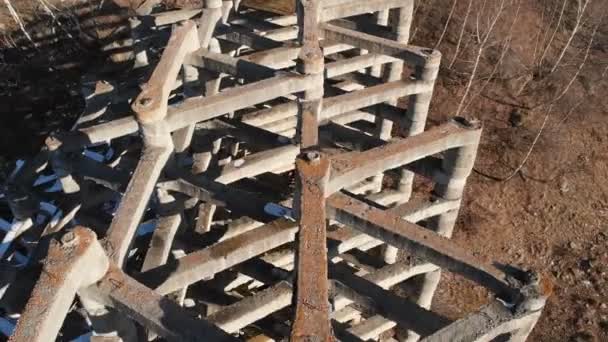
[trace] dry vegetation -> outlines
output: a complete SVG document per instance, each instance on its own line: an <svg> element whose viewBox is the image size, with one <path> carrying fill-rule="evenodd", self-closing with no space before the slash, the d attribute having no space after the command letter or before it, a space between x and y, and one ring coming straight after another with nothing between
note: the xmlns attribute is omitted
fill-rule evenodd
<svg viewBox="0 0 608 342"><path fill-rule="evenodd" d="M608 183L607 155L608 145L608 20L608 0L426 0L416 2L415 24L412 30L413 44L437 47L443 54L443 64L432 108L432 121L438 122L456 114L481 118L485 126L484 140L474 175L467 191L466 204L455 239L469 244L474 252L502 261L534 267L552 275L556 284L556 292L532 338L536 341L608 341ZM50 130L63 125L79 110L77 79L106 57L92 40L99 38L83 18L86 11L95 11L102 1L92 1L86 7L82 1L4 0L0 10L0 72L0 100L5 108L0 110L6 123L0 125L0 149L6 160L37 150L36 143L15 146L14 139L31 140L30 134L43 136ZM462 280L447 276L436 303L448 315L455 317L475 309L486 300L483 293ZM441 299L457 292L463 292L461 307L443 307ZM32 75L31 67L45 69ZM53 32L51 43L43 39ZM13 101L20 95L19 107ZM11 131L25 123L19 132Z"/></svg>

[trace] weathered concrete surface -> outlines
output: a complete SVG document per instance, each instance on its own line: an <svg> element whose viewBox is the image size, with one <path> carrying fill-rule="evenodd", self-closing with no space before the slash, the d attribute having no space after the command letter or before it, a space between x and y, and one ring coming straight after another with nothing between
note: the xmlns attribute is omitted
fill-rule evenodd
<svg viewBox="0 0 608 342"><path fill-rule="evenodd" d="M87 100L87 111L73 131L56 134L38 160L28 163L12 181L27 184L7 197L18 220L31 220L41 206L27 191L47 162L63 186L63 193L78 197L91 186L82 179L104 186L108 194L88 202L100 205L123 195L107 234L99 260L106 260L104 272L82 271L99 281L78 278L68 286L61 282L46 304L56 319L40 314L27 323L42 326L32 340L54 339L76 291L96 330L101 322L128 341L136 339L133 321L170 340L234 340L228 333L239 333L255 322L265 337L332 340L334 334L347 340L373 339L398 325L410 330L409 339L476 341L513 331L512 340L523 341L534 326L547 296L517 271L504 271L469 255L449 240L479 143L481 127L473 122L455 121L424 131L441 55L438 51L407 45L414 1L372 0L297 1L296 15L275 16L245 8L239 1L205 1L202 9L157 13L131 20L133 42L142 42L148 25L176 25L157 65L154 50L137 51L135 68L151 76L141 92L99 85ZM514 308L498 303L453 323L430 311L430 303L440 277L440 267L462 275L488 288ZM231 303L202 320L194 319L178 305L197 306L198 291L184 291L195 283ZM422 284L409 302L391 293L390 287L424 273ZM399 246L411 259L411 263L400 262L377 269L369 249L388 243L384 260L393 263ZM90 163L85 154L73 159L69 154L92 146L101 151L107 140L117 156ZM434 182L433 194L410 199L414 173ZM149 244L138 235L141 219L158 221ZM142 272L130 277L120 268L143 259ZM284 174L295 168L298 174L294 196ZM45 234L55 233L70 224L64 220L44 228ZM387 173L397 180L396 188L383 188L382 176ZM149 14L155 0L134 6L142 14ZM47 280L42 276L31 300L38 300ZM395 122L402 128L403 139L390 139ZM112 113L130 102L133 113ZM24 323L20 322L14 340L23 340ZM283 309L292 304L294 317L286 318ZM39 309L28 306L23 317L31 317ZM405 65L414 72L412 77L401 78ZM408 97L407 110L397 106L401 97ZM69 215L79 220L87 218L70 208ZM163 296L179 290L181 300ZM100 221L95 228L105 232L107 225ZM330 297L327 273L334 281ZM414 224L426 219L426 229Z"/></svg>

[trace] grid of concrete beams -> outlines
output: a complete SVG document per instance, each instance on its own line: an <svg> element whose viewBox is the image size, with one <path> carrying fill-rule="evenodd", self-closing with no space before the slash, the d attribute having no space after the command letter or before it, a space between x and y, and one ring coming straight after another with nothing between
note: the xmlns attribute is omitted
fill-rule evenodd
<svg viewBox="0 0 608 342"><path fill-rule="evenodd" d="M132 20L133 71L143 83L107 80L85 83L86 109L72 130L51 134L44 150L13 173L4 194L13 216L1 248L7 271L3 273L3 309L20 317L10 341L48 341L75 333L64 320L75 308L87 319L92 341L133 341L158 338L175 341L270 340L318 341L323 340L490 341L496 338L524 341L540 316L550 287L536 273L486 262L450 240L465 185L474 163L482 128L476 120L459 118L426 128L428 110L442 55L437 51L408 44L414 0L297 0L295 14L274 14L233 1L207 0L204 8L154 13L149 1ZM431 310L431 302L443 271L454 272L489 290L494 297L486 307L454 322ZM149 40L166 40L161 54L148 46ZM413 191L416 178L432 185L432 190ZM396 286L409 291L405 298L390 290Z"/></svg>

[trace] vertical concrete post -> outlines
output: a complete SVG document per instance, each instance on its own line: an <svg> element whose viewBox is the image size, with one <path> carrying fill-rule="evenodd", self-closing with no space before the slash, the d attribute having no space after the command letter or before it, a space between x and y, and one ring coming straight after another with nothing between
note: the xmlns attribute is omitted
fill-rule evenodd
<svg viewBox="0 0 608 342"><path fill-rule="evenodd" d="M208 49L215 29L222 16L222 0L209 0L204 3L205 7L202 15L199 21L199 26L197 31L198 39L198 43L193 50L194 52L200 48ZM183 68L184 95L187 97L199 96L201 92L199 86L204 80L196 67L189 65L184 65ZM191 125L175 132L173 136L175 148L177 153L181 153L185 151L190 144L195 129L195 125Z"/></svg>
<svg viewBox="0 0 608 342"><path fill-rule="evenodd" d="M52 135L46 139L45 143L50 155L50 164L53 170L56 174L62 186L64 193L69 194L80 192L80 186L74 179L71 174L72 172L70 164L66 159L66 155L61 150L61 141Z"/></svg>
<svg viewBox="0 0 608 342"><path fill-rule="evenodd" d="M406 114L402 124L402 135L406 137L412 136L423 132L426 124L430 103L432 97L433 87L427 92L410 96ZM414 76L416 80L422 81L430 85L434 85L438 74L441 58L441 54L437 51L429 51L427 58L423 64L415 67ZM402 200L398 203L403 203L408 201L411 195L414 177L414 173L403 169L400 175L398 189L402 195Z"/></svg>
<svg viewBox="0 0 608 342"><path fill-rule="evenodd" d="M389 14L389 10L384 10L375 13L376 24L384 26L388 26ZM376 65L372 66L371 71L371 75L378 78L382 77L383 65L379 64L380 65Z"/></svg>
<svg viewBox="0 0 608 342"><path fill-rule="evenodd" d="M436 184L434 190L434 195L441 199L448 200L461 200L466 181L473 168L479 143L480 135L474 144L469 145L465 145L459 148L447 150L442 161L441 169L436 172L434 176ZM441 270L436 270L425 274L420 286L417 304L424 308L430 308L433 297L441 277ZM458 209L454 209L446 212L440 215L430 218L428 228L434 230L439 234L447 238L451 238L456 220L458 215ZM466 121L459 118L460 123L470 129L478 129L482 126L478 121L474 120ZM411 342L419 340L419 335L409 330L407 341Z"/></svg>
<svg viewBox="0 0 608 342"><path fill-rule="evenodd" d="M295 303L296 311L291 334L291 341L332 341L329 319L328 283L325 206L325 190L329 177L330 164L328 159L322 158L318 152L312 150L318 143L318 132L323 93L324 56L319 44L318 24L320 17L320 0L298 0L296 4L298 25L299 27L298 38L301 48L297 63L297 69L301 74L314 76L302 97L298 99L297 136L302 150L309 149L304 155L296 160L296 168L298 172L298 180L296 192L294 196L294 206L300 225L298 240L296 268L297 276Z"/></svg>
<svg viewBox="0 0 608 342"><path fill-rule="evenodd" d="M186 55L194 51L198 45L196 27L192 21L185 21L176 26L157 66L142 91L133 102L132 107L141 132L144 145L143 153L130 181L110 226L104 242L105 251L112 261L121 267L124 263L135 234L159 176L174 149L171 133L164 120L167 114L168 106L168 100ZM112 322L120 321L126 324L131 322L125 319L120 320L117 312L95 305L94 300L88 300L87 294L81 294L81 298L90 305L84 305L94 325L94 330L99 331L98 327L111 326ZM132 328L127 330L128 337L134 334L130 331L134 327L131 323Z"/></svg>
<svg viewBox="0 0 608 342"><path fill-rule="evenodd" d="M204 12L201 21L214 21L213 28L207 27L199 31L199 38L201 41L201 46L214 52L221 53L218 40L212 37L213 30L224 13L227 18L226 10L229 14L230 9L220 0L214 0L204 4L210 8ZM193 173L201 173L207 170L212 160L212 156L218 153L221 147L222 139L220 138L213 142L212 150L195 155L194 162L192 168ZM198 220L195 227L195 231L202 234L209 231L216 208L213 204L204 203L199 206ZM199 78L204 87L204 96L211 96L219 93L221 79L221 75L216 75L203 69L200 73Z"/></svg>
<svg viewBox="0 0 608 342"><path fill-rule="evenodd" d="M323 86L324 56L319 44L319 34L318 25L320 18L320 9L319 0L301 0L297 2L297 17L299 29L298 38L301 48L298 58L297 64L297 68L300 73L307 75L315 75L314 80L298 101L298 117L297 136L302 149L317 145L318 141L318 127L322 103L322 99L324 94Z"/></svg>
<svg viewBox="0 0 608 342"><path fill-rule="evenodd" d="M393 31L396 35L396 40L401 43L407 44L409 42L410 30L413 18L414 0L407 0L404 7L393 9L378 17L390 24ZM396 81L402 79L403 69L403 62L397 61L390 64L384 68L383 75L384 80L388 82ZM389 120L383 119L378 114L376 117L376 136L384 140L390 139L393 127L393 123ZM397 262L398 249L392 246L385 245L384 254L384 261L390 264ZM373 179L377 183L376 190L381 192L383 176L382 174ZM411 190L403 193L403 197L400 203L408 202ZM399 99L394 99L390 104L396 106ZM398 190L402 191L401 186Z"/></svg>
<svg viewBox="0 0 608 342"><path fill-rule="evenodd" d="M223 0L222 5L222 17L221 19L223 24L227 24L232 9L234 5L232 0Z"/></svg>
<svg viewBox="0 0 608 342"><path fill-rule="evenodd" d="M378 24L390 24L392 31L395 33L397 42L405 44L409 43L410 29L413 17L413 0L407 0L404 7L384 11L378 18ZM384 81L389 82L397 81L402 79L403 65L403 61L395 61L387 66L384 70L382 74ZM381 119L377 119L376 134L379 138L386 140L390 138L393 124L390 120ZM395 99L389 103L395 106L399 99Z"/></svg>
<svg viewBox="0 0 608 342"><path fill-rule="evenodd" d="M183 202L176 203L176 199L165 191L160 189L156 191L160 204L166 206L159 212L160 216L157 220L157 226L153 233L141 270L143 272L162 265L166 263L170 254L174 239L180 225L182 216L181 214ZM149 331L148 334L148 339L151 340L157 335ZM179 290L185 293L185 289Z"/></svg>
<svg viewBox="0 0 608 342"><path fill-rule="evenodd" d="M330 161L315 151L310 151L305 153L296 160L297 177L296 192L294 196L294 204L295 214L300 226L297 238L297 250L295 264L296 277L295 316L292 326L291 341L323 341L328 342L333 340L331 332L329 317L329 287L328 282L326 220L325 206L326 188L329 179Z"/></svg>
<svg viewBox="0 0 608 342"><path fill-rule="evenodd" d="M133 69L149 66L149 62L146 49L144 48L142 43L140 42L140 38L142 38L142 34L143 26L141 22L138 18L134 16L129 18L129 22L131 30L131 34L133 42L134 55L135 55Z"/></svg>

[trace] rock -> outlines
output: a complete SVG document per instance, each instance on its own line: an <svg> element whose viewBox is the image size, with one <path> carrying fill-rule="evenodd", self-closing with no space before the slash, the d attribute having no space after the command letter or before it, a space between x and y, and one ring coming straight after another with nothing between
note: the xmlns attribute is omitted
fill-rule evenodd
<svg viewBox="0 0 608 342"><path fill-rule="evenodd" d="M519 110L515 109L510 113L509 118L509 123L510 123L512 127L519 127L523 125L524 118L522 113Z"/></svg>
<svg viewBox="0 0 608 342"><path fill-rule="evenodd" d="M588 259L584 259L579 263L580 269L586 272L592 268L593 266L592 260Z"/></svg>
<svg viewBox="0 0 608 342"><path fill-rule="evenodd" d="M184 300L184 307L187 308L191 308L196 306L196 305L195 301L191 298L187 298L185 299Z"/></svg>
<svg viewBox="0 0 608 342"><path fill-rule="evenodd" d="M560 181L559 187L561 195L562 194L564 194L570 191L570 184L566 178L562 178Z"/></svg>

